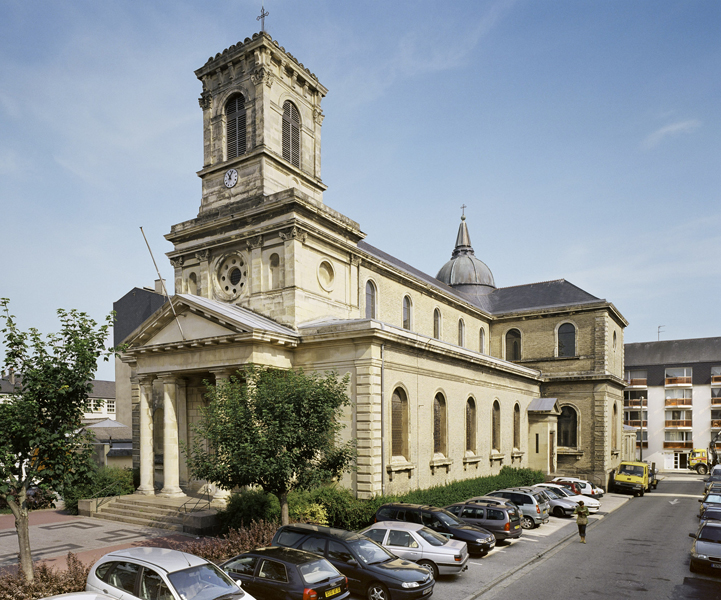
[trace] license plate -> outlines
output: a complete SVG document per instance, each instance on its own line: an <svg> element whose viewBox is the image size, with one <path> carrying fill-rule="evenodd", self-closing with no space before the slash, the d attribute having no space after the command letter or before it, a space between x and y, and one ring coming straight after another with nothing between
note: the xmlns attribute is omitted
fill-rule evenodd
<svg viewBox="0 0 721 600"><path fill-rule="evenodd" d="M516 525L515 524L514 529L519 529L520 527L520 525Z"/></svg>
<svg viewBox="0 0 721 600"><path fill-rule="evenodd" d="M340 587L337 587L332 589L325 592L325 597L328 598L338 594L342 591Z"/></svg>
<svg viewBox="0 0 721 600"><path fill-rule="evenodd" d="M711 564L711 565L713 568L717 568L721 569L721 564Z"/></svg>
<svg viewBox="0 0 721 600"><path fill-rule="evenodd" d="M427 595L431 593L433 588L431 587L430 587L425 590L424 589L423 595Z"/></svg>

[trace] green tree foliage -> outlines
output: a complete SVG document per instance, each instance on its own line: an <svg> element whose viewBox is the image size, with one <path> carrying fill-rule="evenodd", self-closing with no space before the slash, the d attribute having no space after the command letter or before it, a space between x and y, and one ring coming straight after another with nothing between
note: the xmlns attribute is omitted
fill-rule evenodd
<svg viewBox="0 0 721 600"><path fill-rule="evenodd" d="M25 332L18 329L15 319L9 312L8 299L0 299L0 318L3 322L4 367L20 375L18 389L0 405L0 497L6 502L14 516L18 536L21 570L29 582L34 576L29 537L29 514L28 489L35 487L48 491L58 491L85 478L92 468L89 434L81 432L83 414L100 355L107 360L111 352L104 350L113 316L108 316L104 325L100 326L85 314L77 311L57 310L61 326L60 332L43 336L34 327Z"/></svg>
<svg viewBox="0 0 721 600"><path fill-rule="evenodd" d="M209 388L209 405L203 411L201 420L194 427L193 443L186 450L189 468L195 477L217 483L226 489L256 484L280 499L282 524L288 524L288 493L297 489L310 489L334 479L350 468L355 456L354 442L339 443L341 413L350 403L347 393L348 377L340 379L336 373L321 375L268 369L251 365L230 380Z"/></svg>

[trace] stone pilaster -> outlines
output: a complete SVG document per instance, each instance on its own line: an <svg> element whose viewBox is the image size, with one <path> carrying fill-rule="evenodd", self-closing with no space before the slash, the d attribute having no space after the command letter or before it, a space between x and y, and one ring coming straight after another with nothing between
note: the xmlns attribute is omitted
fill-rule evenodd
<svg viewBox="0 0 721 600"><path fill-rule="evenodd" d="M153 388L153 376L146 376L138 379L140 396L139 401L139 415L140 485L136 491L137 494L146 495L154 495L154 457L153 434L153 422L151 409Z"/></svg>
<svg viewBox="0 0 721 600"><path fill-rule="evenodd" d="M185 495L180 487L180 470L179 466L180 458L178 423L178 405L177 401L179 381L173 375L164 375L160 377L163 383L164 411L164 434L163 438L164 448L164 466L163 471L164 485L159 495L166 497L179 497Z"/></svg>
<svg viewBox="0 0 721 600"><path fill-rule="evenodd" d="M357 497L367 499L381 493L382 487L383 468L381 454L383 439L381 425L381 361L377 358L366 360L358 361L356 369L356 398L357 448L358 452L356 478ZM386 456L387 462L390 457Z"/></svg>

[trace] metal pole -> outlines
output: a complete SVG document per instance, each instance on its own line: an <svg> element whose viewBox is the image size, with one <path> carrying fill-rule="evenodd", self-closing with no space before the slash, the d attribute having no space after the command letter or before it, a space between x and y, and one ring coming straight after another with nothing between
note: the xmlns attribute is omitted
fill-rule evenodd
<svg viewBox="0 0 721 600"><path fill-rule="evenodd" d="M645 397L641 396L640 401L641 406L640 409L640 417L641 433L640 446L639 461L642 462L643 460L643 444L644 422L644 418L643 403Z"/></svg>

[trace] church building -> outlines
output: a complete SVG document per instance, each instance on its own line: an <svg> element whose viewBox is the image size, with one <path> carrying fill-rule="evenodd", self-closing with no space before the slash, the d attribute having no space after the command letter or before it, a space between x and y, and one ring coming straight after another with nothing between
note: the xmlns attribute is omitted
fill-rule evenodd
<svg viewBox="0 0 721 600"><path fill-rule="evenodd" d="M324 204L321 158L322 101L327 92L316 76L264 31L213 56L195 73L202 85L204 163L200 172L202 195L198 216L172 226L166 237L173 245L174 293L170 303L162 303L122 340L128 345L117 369L119 404L125 395L133 411L133 459L141 474L139 493L179 496L203 483L191 479L179 443L188 440L205 400L204 381L221 381L250 363L277 368L350 374L349 395L353 403L344 414L344 436L357 439L357 468L341 481L360 498L430 487L456 480L498 473L504 465L586 477L603 485L620 460L623 438L624 332L627 322L613 304L560 280L497 289L491 269L475 256L471 241L472 227L462 216L456 240L448 239L449 257L439 257L439 271L434 278L367 243L360 225Z"/></svg>

